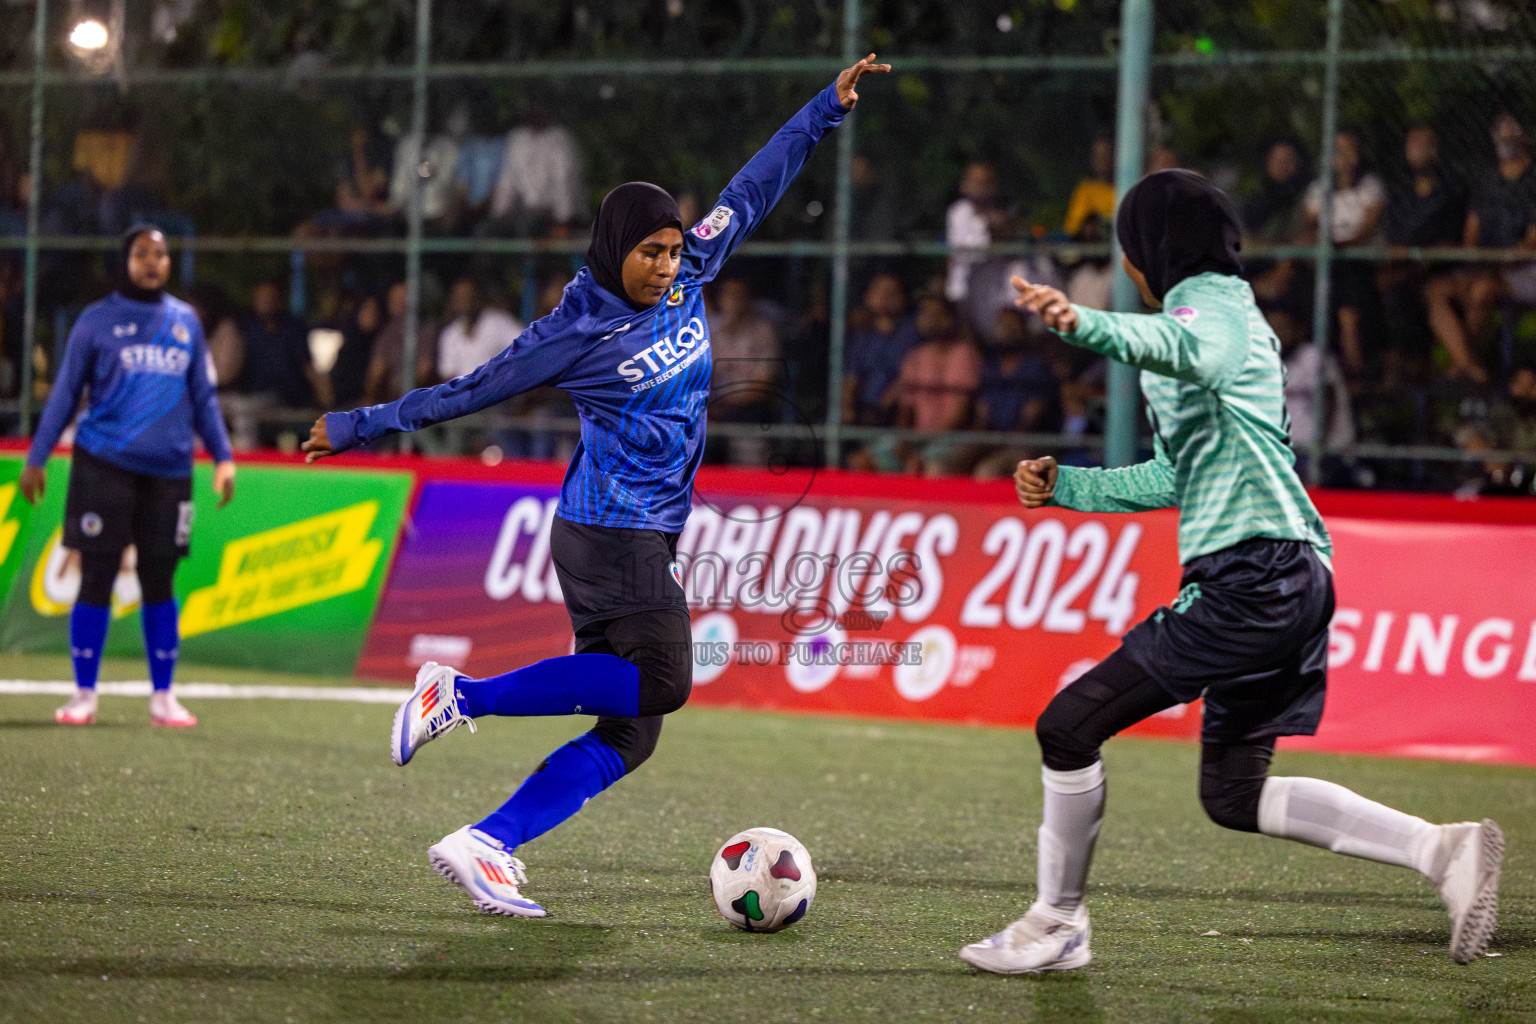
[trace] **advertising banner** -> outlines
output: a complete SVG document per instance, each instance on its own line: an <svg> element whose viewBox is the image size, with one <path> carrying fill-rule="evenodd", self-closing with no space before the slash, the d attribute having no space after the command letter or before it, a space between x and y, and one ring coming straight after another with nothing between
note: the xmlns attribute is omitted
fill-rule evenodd
<svg viewBox="0 0 1536 1024"><path fill-rule="evenodd" d="M1317 737L1287 742L1296 747L1443 759L1536 764L1536 574L1536 526L1401 522L1340 518L1327 521L1337 548L1338 603L1333 621L1327 709Z"/></svg>
<svg viewBox="0 0 1536 1024"><path fill-rule="evenodd" d="M300 673L351 674L388 570L413 481L410 474L253 465L240 467L234 501L216 510L209 463L194 466L194 524L190 557L181 563L176 576L183 658L203 663L259 667ZM20 536L25 538L0 623L0 647L12 651L68 652L68 616L79 587L78 557L60 545L70 461L57 457L49 462L45 497ZM140 597L131 547L112 594L113 623L105 650L108 656L137 656L143 652L137 613ZM10 564L0 559L0 575ZM0 474L0 500L6 478Z"/></svg>
<svg viewBox="0 0 1536 1024"><path fill-rule="evenodd" d="M18 481L25 463L22 457L0 457L0 616L3 616L13 583L24 557L25 541L31 517L31 507L19 494Z"/></svg>
<svg viewBox="0 0 1536 1024"><path fill-rule="evenodd" d="M1177 592L1176 517L1171 513L1116 517L1054 510L1031 513L1007 502L1010 486L939 483L921 500L839 493L788 474L719 474L699 501L679 542L676 572L693 612L696 701L702 703L1017 725L1030 724L1056 691L1114 648L1121 633ZM426 659L449 663L478 676L570 651L571 631L549 555L548 534L558 495L557 485L427 480L422 485L413 520L359 667L360 674L405 679ZM1199 712L1181 706L1139 729L1147 734L1193 735ZM985 493L986 503L946 501L945 489Z"/></svg>
<svg viewBox="0 0 1536 1024"><path fill-rule="evenodd" d="M679 549L677 572L692 611L697 703L1028 726L1058 689L1112 650L1125 629L1177 594L1176 513L1105 515L1019 508L1008 486L823 474L822 478L706 471ZM1536 563L1536 526L1483 522L1396 522L1372 508L1360 516L1327 516L1336 544L1337 592L1327 713L1317 738L1285 740L1285 746L1394 755L1536 764L1536 591L1520 567ZM364 675L407 680L424 660L439 660L480 676L571 650L571 635L547 546L559 486L546 476L535 482L427 480L358 670ZM1177 707L1137 729L1142 735L1198 736L1199 710Z"/></svg>

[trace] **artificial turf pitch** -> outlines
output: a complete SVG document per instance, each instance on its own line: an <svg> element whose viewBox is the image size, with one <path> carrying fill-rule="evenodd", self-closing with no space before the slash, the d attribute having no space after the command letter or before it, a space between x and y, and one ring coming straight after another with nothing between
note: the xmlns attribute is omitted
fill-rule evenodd
<svg viewBox="0 0 1536 1024"><path fill-rule="evenodd" d="M1430 885L1411 873L1217 828L1204 820L1195 796L1197 749L1193 745L1117 739L1106 748L1111 798L1090 889L1094 964L1073 974L1006 978L977 974L955 958L957 947L1003 926L1030 903L1040 794L1036 748L1029 732L691 709L670 718L656 757L564 826L521 850L549 919L530 921L483 916L426 865L426 846L497 805L546 752L586 724L575 720L486 721L437 741L404 770L388 759L389 706L266 700L189 701L203 722L195 731L152 730L143 699L104 698L98 727L66 729L51 724L56 697L0 697L0 1020L165 1021L897 1021L1536 1021L1536 771L1281 752L1277 771L1325 777L1434 820L1496 816L1509 837L1496 956L1459 967L1446 954L1447 923ZM706 890L708 861L719 842L749 825L783 826L808 844L821 878L818 898L804 921L777 936L736 933L717 916ZM3 677L69 678L63 659L5 658ZM183 679L245 682L252 674L186 667ZM119 662L103 678L142 678L142 665Z"/></svg>

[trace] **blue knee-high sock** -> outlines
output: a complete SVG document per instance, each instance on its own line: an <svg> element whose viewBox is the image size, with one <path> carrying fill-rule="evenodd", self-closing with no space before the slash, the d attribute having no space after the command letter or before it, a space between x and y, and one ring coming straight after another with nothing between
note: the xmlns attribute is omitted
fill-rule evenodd
<svg viewBox="0 0 1536 1024"><path fill-rule="evenodd" d="M110 616L110 607L77 603L73 607L70 620L70 635L71 651L77 685L82 688L95 689L103 646L107 635Z"/></svg>
<svg viewBox="0 0 1536 1024"><path fill-rule="evenodd" d="M571 741L554 751L502 806L473 827L501 841L509 851L555 827L578 812L587 801L626 774L623 759L611 746L590 732Z"/></svg>
<svg viewBox="0 0 1536 1024"><path fill-rule="evenodd" d="M171 686L179 651L178 609L175 600L171 600L143 606L141 613L146 655L153 688L158 691L167 689Z"/></svg>
<svg viewBox="0 0 1536 1024"><path fill-rule="evenodd" d="M630 718L638 716L639 669L627 660L609 654L578 654L547 659L507 673L480 680L461 677L455 682L461 711L472 718L487 715L515 716L543 716L580 714Z"/></svg>

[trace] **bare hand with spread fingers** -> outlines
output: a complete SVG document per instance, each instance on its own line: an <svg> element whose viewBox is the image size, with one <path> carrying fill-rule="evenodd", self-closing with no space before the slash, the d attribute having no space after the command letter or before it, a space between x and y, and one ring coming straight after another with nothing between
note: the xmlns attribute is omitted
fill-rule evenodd
<svg viewBox="0 0 1536 1024"><path fill-rule="evenodd" d="M1014 477L1017 496L1023 506L1033 509L1044 506L1053 498L1058 474L1058 465L1053 457L1047 456L1040 459L1019 461Z"/></svg>
<svg viewBox="0 0 1536 1024"><path fill-rule="evenodd" d="M1019 294L1015 300L1015 307L1038 314L1048 328L1064 334L1071 334L1077 329L1079 322L1078 315L1065 294L1058 289L1048 286L1032 284L1022 277L1016 275L1011 278L1011 284Z"/></svg>
<svg viewBox="0 0 1536 1024"><path fill-rule="evenodd" d="M836 82L838 101L844 108L852 110L860 98L855 88L859 79L865 74L878 73L887 73L891 71L891 64L873 64L876 55L872 53L840 73Z"/></svg>

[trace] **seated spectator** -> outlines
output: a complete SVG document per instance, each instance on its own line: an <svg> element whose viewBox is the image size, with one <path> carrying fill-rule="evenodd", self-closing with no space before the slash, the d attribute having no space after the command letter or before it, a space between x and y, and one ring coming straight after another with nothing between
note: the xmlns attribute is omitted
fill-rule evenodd
<svg viewBox="0 0 1536 1024"><path fill-rule="evenodd" d="M392 401L403 393L401 383L401 363L406 323L407 283L400 281L390 286L386 294L384 311L387 319L375 339L365 382L365 401L374 404ZM431 384L437 354L438 326L435 320L423 319L418 328L417 352L411 387Z"/></svg>
<svg viewBox="0 0 1536 1024"><path fill-rule="evenodd" d="M1466 213L1466 193L1460 182L1447 172L1440 162L1438 135L1431 126L1422 123L1411 126L1404 137L1404 156L1407 174L1393 189L1383 221L1384 240L1391 246L1442 247L1460 244ZM1377 281L1393 338L1401 341L1423 336L1427 329L1426 290L1439 279L1454 275L1460 265L1441 262L1421 263L1400 258L1382 266ZM1463 359L1459 365L1470 366L1470 361Z"/></svg>
<svg viewBox="0 0 1536 1024"><path fill-rule="evenodd" d="M526 122L508 133L499 176L493 191L485 234L519 237L569 238L578 221L586 219L586 201L580 156L574 137L569 129L554 123L546 111L536 105L531 109Z"/></svg>
<svg viewBox="0 0 1536 1024"><path fill-rule="evenodd" d="M1469 248L1536 248L1536 164L1532 158L1532 143L1523 126L1506 110L1496 116L1491 130L1497 164L1473 187L1462 242ZM1536 281L1531 280L1534 264L1522 264L1506 268L1501 265L1468 265L1458 273L1435 279L1426 290L1431 328L1452 359L1452 376L1465 376L1477 382L1487 381L1487 373L1476 359L1475 350L1484 343L1495 305L1507 296L1526 304L1536 304Z"/></svg>
<svg viewBox="0 0 1536 1024"><path fill-rule="evenodd" d="M951 249L945 295L950 301L959 302L966 298L972 268L984 258L984 254L968 250L980 249L1007 238L1013 226L1013 218L1002 201L995 167L990 163L974 162L966 165L960 181L960 198L949 207L946 218L946 243Z"/></svg>
<svg viewBox="0 0 1536 1024"><path fill-rule="evenodd" d="M1304 234L1305 222L1302 201L1310 180L1304 158L1294 142L1282 139L1272 143L1266 154L1262 171L1260 188L1243 203L1241 212L1247 237L1251 242L1270 245L1290 245ZM1246 272L1257 297L1271 303L1295 302L1298 292L1304 289L1295 259L1276 260L1260 257L1245 261Z"/></svg>
<svg viewBox="0 0 1536 1024"><path fill-rule="evenodd" d="M235 304L220 287L210 284L197 284L189 291L188 300L202 323L213 370L214 383L221 391L230 389L239 378L245 358L245 341L239 326Z"/></svg>
<svg viewBox="0 0 1536 1024"><path fill-rule="evenodd" d="M367 374L372 361L374 344L384 325L383 303L377 295L367 292L355 292L345 296L331 324L341 334L341 344L328 376L332 393L332 403L339 408L353 408L362 402L366 390Z"/></svg>
<svg viewBox="0 0 1536 1024"><path fill-rule="evenodd" d="M1300 312L1286 307L1265 308L1265 317L1280 343L1282 360L1286 369L1284 389L1286 409L1290 422L1290 440L1296 454L1298 471L1305 477L1310 456L1309 448L1317 436L1318 404L1323 404L1323 440L1328 447L1347 447L1354 444L1356 437L1348 387L1338 361L1331 354L1324 360L1317 346L1310 340L1306 320ZM1327 456L1324 461L1324 483L1335 485L1348 478L1339 456Z"/></svg>
<svg viewBox="0 0 1536 1024"><path fill-rule="evenodd" d="M1181 155L1177 147L1171 143L1162 143L1152 149L1148 154L1144 173L1149 174L1162 170L1178 169L1184 166Z"/></svg>
<svg viewBox="0 0 1536 1024"><path fill-rule="evenodd" d="M898 198L888 182L882 179L876 164L867 154L855 154L850 165L852 211L850 238L859 241L894 241L898 237L901 221Z"/></svg>
<svg viewBox="0 0 1536 1024"><path fill-rule="evenodd" d="M1341 249L1370 243L1375 239L1387 199L1386 190L1380 179L1365 168L1360 135L1346 128L1336 133L1333 166L1335 179L1332 199L1330 232L1333 243ZM1365 369L1365 346L1362 319L1378 310L1379 301L1375 288L1373 267L1362 261L1340 259L1332 264L1332 307L1338 323L1339 343L1348 371L1358 374ZM1315 180L1306 192L1305 207L1309 229L1314 233L1319 229L1323 184Z"/></svg>
<svg viewBox="0 0 1536 1024"><path fill-rule="evenodd" d="M568 460L574 449L574 440L566 440L570 435L558 435L550 430L504 430L496 432L496 440L507 454L525 458ZM568 393L556 387L544 387L515 396L502 406L509 415L541 421L576 418L578 413ZM565 288L573 278L569 272L561 271L547 277L537 289L533 317L537 320L552 313L562 300Z"/></svg>
<svg viewBox="0 0 1536 1024"><path fill-rule="evenodd" d="M471 372L512 344L525 327L506 311L489 306L483 286L473 277L465 276L455 281L450 292L445 314L448 319L438 338L435 370L438 381L445 381Z"/></svg>
<svg viewBox="0 0 1536 1024"><path fill-rule="evenodd" d="M1100 137L1093 141L1090 152L1090 174L1076 185L1070 197L1063 227L1064 233L1075 240L1091 219L1096 218L1103 223L1113 223L1116 199L1114 184L1114 151L1111 139Z"/></svg>
<svg viewBox="0 0 1536 1024"><path fill-rule="evenodd" d="M980 353L965 331L952 305L933 295L923 300L918 310L918 329L925 340L905 356L898 381L898 424L926 432L968 429L975 425L982 364ZM938 439L912 444L904 457L906 471L932 477L966 472L977 455L975 446Z"/></svg>
<svg viewBox="0 0 1536 1024"><path fill-rule="evenodd" d="M412 191L419 187L424 228L435 234L447 232L452 227L461 207L456 177L461 143L470 129L468 109L460 105L449 115L445 132L426 138L424 152L419 152L413 135L407 131L396 143L389 193L390 217L407 219Z"/></svg>
<svg viewBox="0 0 1536 1024"><path fill-rule="evenodd" d="M991 430L1045 433L1059 431L1062 419L1062 400L1060 380L1042 351L1039 337L1031 335L1030 325L1017 309L1000 311L993 335L993 344L987 349L980 379L977 426ZM995 479L1011 476L1018 461L1040 455L1032 449L1011 445L988 452L977 464L972 474L978 479Z"/></svg>
<svg viewBox="0 0 1536 1024"><path fill-rule="evenodd" d="M713 366L709 412L711 420L730 423L774 423L782 417L782 399L772 386L781 379L782 357L778 335L773 323L754 309L752 288L743 278L728 278L718 282L707 310ZM766 439L732 437L728 445L730 461L735 464L765 465L769 451Z"/></svg>
<svg viewBox="0 0 1536 1024"><path fill-rule="evenodd" d="M336 168L335 208L317 214L309 223L298 230L300 234L339 237L372 237L387 232L395 212L389 197L390 180L388 143L364 122L358 121L349 132L346 153Z"/></svg>
<svg viewBox="0 0 1536 1024"><path fill-rule="evenodd" d="M309 352L306 325L286 309L286 298L282 284L276 278L257 282L252 294L252 312L239 324L245 343L245 360L234 389L244 395L268 399L271 404L298 409L315 407L317 395Z"/></svg>
<svg viewBox="0 0 1536 1024"><path fill-rule="evenodd" d="M901 279L893 272L875 274L865 289L862 307L851 316L843 382L843 416L845 421L868 425L888 423L894 416L895 397L891 389L899 373L903 358L920 341L914 317L907 312L907 298Z"/></svg>
<svg viewBox="0 0 1536 1024"><path fill-rule="evenodd" d="M1072 303L1095 309L1111 309L1114 273L1109 257L1084 257L1062 260L1062 271L1066 274L1062 288ZM1109 239L1109 225L1113 223L1113 217L1105 219L1093 214L1084 220L1073 237L1075 241L1087 244L1101 244ZM1001 312L1008 311L1006 305Z"/></svg>
<svg viewBox="0 0 1536 1024"><path fill-rule="evenodd" d="M460 204L460 218L456 228L462 229L480 223L489 215L492 194L500 174L506 144L504 137L479 134L480 126L470 108L464 107L464 130L458 140L458 157L454 173L456 191ZM451 121L450 133L454 127Z"/></svg>

